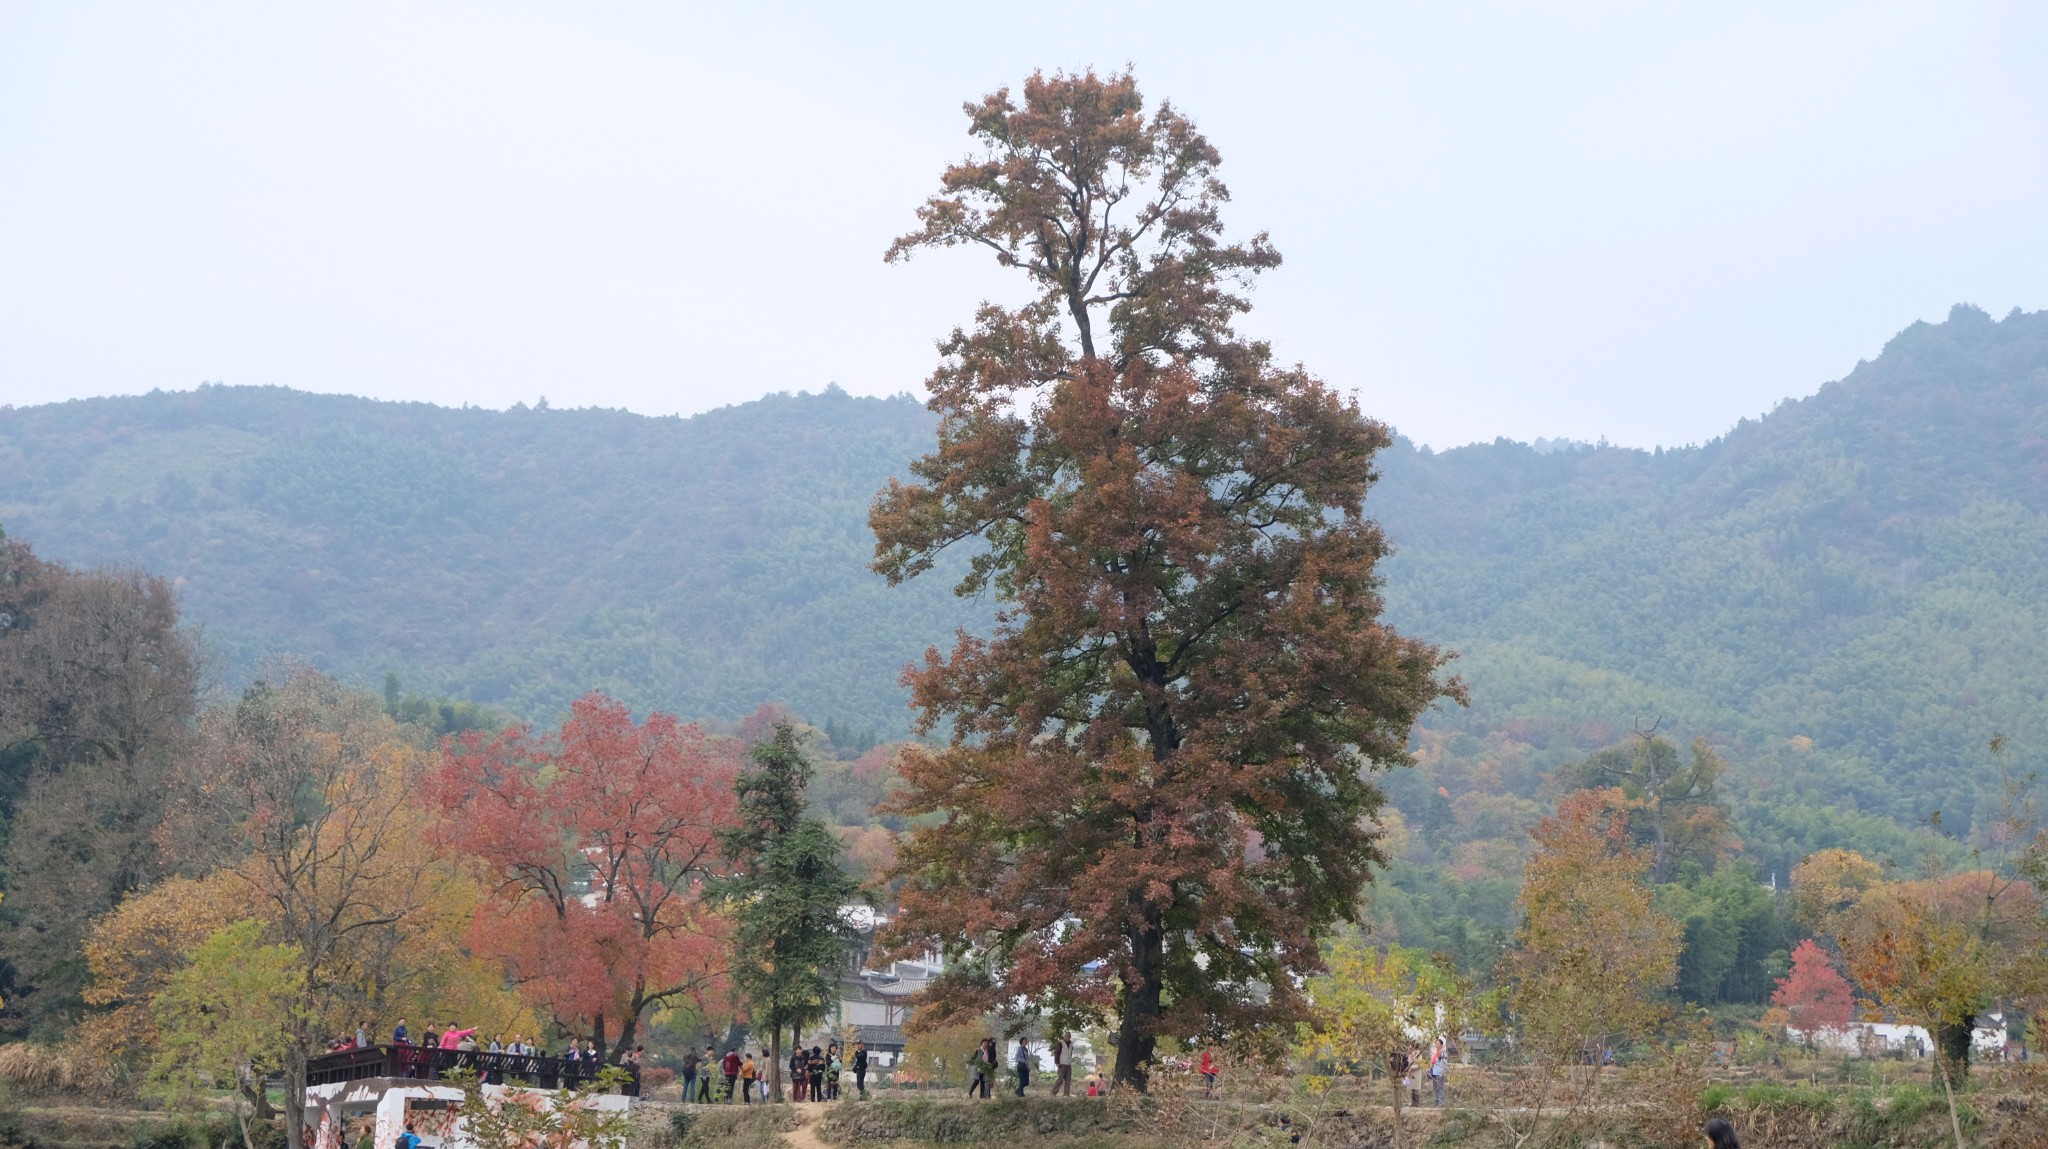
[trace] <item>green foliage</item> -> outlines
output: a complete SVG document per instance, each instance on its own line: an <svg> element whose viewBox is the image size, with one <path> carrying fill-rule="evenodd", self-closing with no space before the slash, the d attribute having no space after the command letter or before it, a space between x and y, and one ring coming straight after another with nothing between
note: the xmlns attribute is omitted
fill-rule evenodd
<svg viewBox="0 0 2048 1149"><path fill-rule="evenodd" d="M779 1083L783 1030L826 1017L836 1001L839 974L852 930L841 911L858 896L858 885L842 868L840 841L821 820L806 815L806 788L815 770L793 725L778 722L771 739L752 748L753 767L737 778L738 824L720 835L726 854L739 870L714 884L713 896L729 908L733 920L729 977L749 1005L756 1028L767 1030L773 1054L763 1072Z"/></svg>
<svg viewBox="0 0 2048 1149"><path fill-rule="evenodd" d="M1506 731L1538 756L1563 744L1581 752L1614 742L1640 717L1730 744L1731 788L1780 805L1843 806L1912 824L1938 808L1955 827L1991 814L1995 778L1963 754L1999 729L2036 748L2048 741L2038 685L2048 674L2042 608L2048 596L2048 311L1993 320L1961 306L1941 325L1916 324L1891 341L1881 358L1702 447L1650 452L1608 447L1541 452L1506 441L1443 452L1392 451L1373 502L1402 551L1389 567L1388 612L1400 626L1461 649L1474 705L1445 723L1455 730ZM1759 864L1781 873L1814 843L1790 842Z"/></svg>
<svg viewBox="0 0 2048 1149"><path fill-rule="evenodd" d="M467 699L544 723L589 689L601 689L636 708L736 718L769 698L848 724L850 739L901 734L909 719L896 674L959 625L985 622L987 608L953 601L947 576L892 593L865 568L873 545L864 520L871 495L929 445L934 419L911 399L857 399L834 387L815 395L782 394L680 420L604 410L451 409L261 388L209 388L0 411L0 522L54 559L138 563L179 583L188 617L204 626L230 680L245 682L268 656L294 654L374 689L393 670L424 698Z"/></svg>
<svg viewBox="0 0 2048 1149"><path fill-rule="evenodd" d="M1760 1003L1768 1000L1791 947L1804 935L1760 880L1753 865L1741 862L1705 875L1697 863L1682 863L1679 880L1658 888L1659 909L1677 919L1684 928L1684 947L1680 955L1676 991L1687 1001Z"/></svg>
<svg viewBox="0 0 2048 1149"><path fill-rule="evenodd" d="M263 922L248 918L217 931L193 951L185 968L173 975L151 1001L159 1038L145 1091L169 1101L185 1101L207 1090L226 1090L237 1099L236 1117L247 1131L249 1116L242 1102L247 1091L260 1088L265 1075L283 1069L303 1010L302 991L305 975L303 956L297 946L263 943Z"/></svg>
<svg viewBox="0 0 2048 1149"><path fill-rule="evenodd" d="M215 1149L220 1146L242 1144L242 1135L233 1117L218 1113L186 1113L172 1116L162 1121L143 1124L136 1127L128 1142L129 1149ZM281 1127L270 1121L249 1126L250 1139L258 1149L284 1149L287 1140Z"/></svg>

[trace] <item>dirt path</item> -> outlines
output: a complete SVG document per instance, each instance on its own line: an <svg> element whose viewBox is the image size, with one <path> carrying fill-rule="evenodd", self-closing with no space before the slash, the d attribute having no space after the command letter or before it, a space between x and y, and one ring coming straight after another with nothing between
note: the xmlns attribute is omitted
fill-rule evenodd
<svg viewBox="0 0 2048 1149"><path fill-rule="evenodd" d="M805 1112L803 1116L801 1125L795 1129L782 1133L783 1140L794 1149L828 1149L825 1143L818 1138L812 1128L821 1114L814 1112Z"/></svg>

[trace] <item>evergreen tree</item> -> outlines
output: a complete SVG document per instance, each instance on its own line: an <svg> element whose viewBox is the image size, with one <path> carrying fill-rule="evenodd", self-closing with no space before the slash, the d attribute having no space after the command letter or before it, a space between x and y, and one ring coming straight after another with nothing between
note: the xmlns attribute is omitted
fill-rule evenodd
<svg viewBox="0 0 2048 1149"><path fill-rule="evenodd" d="M723 843L736 873L719 883L715 894L732 910L732 979L749 1006L755 1028L766 1026L772 1047L768 1070L773 1096L781 1100L782 1032L828 1015L836 998L837 976L853 931L841 910L858 895L858 885L841 866L842 843L821 820L806 815L806 793L814 768L793 726L777 722L774 737L751 750L754 767L738 776L739 825L723 834Z"/></svg>

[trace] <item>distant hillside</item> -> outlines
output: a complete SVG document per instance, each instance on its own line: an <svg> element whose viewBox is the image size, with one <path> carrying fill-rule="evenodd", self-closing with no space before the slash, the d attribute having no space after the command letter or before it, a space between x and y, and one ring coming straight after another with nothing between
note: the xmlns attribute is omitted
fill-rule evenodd
<svg viewBox="0 0 2048 1149"><path fill-rule="evenodd" d="M1732 742L1752 799L1766 809L1792 799L1918 821L1937 809L1959 831L1994 814L1989 737L2010 734L2019 764L2048 762L2048 350L2048 313L2015 314L1999 322L1961 306L1942 325L1916 324L1848 376L1700 448L1680 450L1569 449L1543 454L1512 442L1388 458L1378 510L1402 550L1387 597L1402 624L1461 650L1475 706L1443 724L1502 743L1595 745L1662 717L1665 731Z"/></svg>
<svg viewBox="0 0 2048 1149"><path fill-rule="evenodd" d="M1434 719L1422 769L1392 783L1405 812L1428 806L1435 788L1536 795L1542 771L1654 719L1683 740L1704 733L1728 746L1751 845L1763 861L1873 828L1857 810L1910 823L1939 808L1954 828L1990 813L1988 736L2002 730L2031 762L2048 742L2048 312L1991 318L1959 307L1944 324L1917 324L1848 376L1700 448L1657 451L1501 442L1436 453L1391 449L1371 502L1401 551L1389 567L1388 610L1404 628L1459 649L1475 705ZM928 445L932 418L912 401L787 394L682 420L591 410L453 410L247 387L0 410L0 524L54 559L136 562L173 576L236 678L270 652L293 652L371 683L393 668L411 689L448 691L543 719L590 686L689 715L738 715L765 698L885 734L904 728L899 667L989 609L952 600L945 571L893 592L868 572L864 510L874 491Z"/></svg>
<svg viewBox="0 0 2048 1149"><path fill-rule="evenodd" d="M0 525L51 557L79 563L136 562L177 579L189 618L203 625L231 680L246 679L265 657L286 652L375 685L387 669L401 673L408 689L451 692L544 720L589 688L692 716L738 716L764 700L784 700L809 716L894 732L908 722L896 672L976 612L952 599L944 577L893 592L863 567L873 546L863 518L873 492L923 450L934 422L915 401L856 399L834 389L820 395L778 396L681 420L599 410L457 410L261 388L209 388L0 411Z"/></svg>

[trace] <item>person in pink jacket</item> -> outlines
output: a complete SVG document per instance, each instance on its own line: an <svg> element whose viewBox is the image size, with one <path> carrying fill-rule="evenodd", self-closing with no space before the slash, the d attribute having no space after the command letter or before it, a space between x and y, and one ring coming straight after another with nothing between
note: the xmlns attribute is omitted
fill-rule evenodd
<svg viewBox="0 0 2048 1149"><path fill-rule="evenodd" d="M463 1038L477 1032L477 1027L461 1030L456 1029L453 1022L448 1024L440 1039L440 1048L447 1050L455 1050Z"/></svg>

